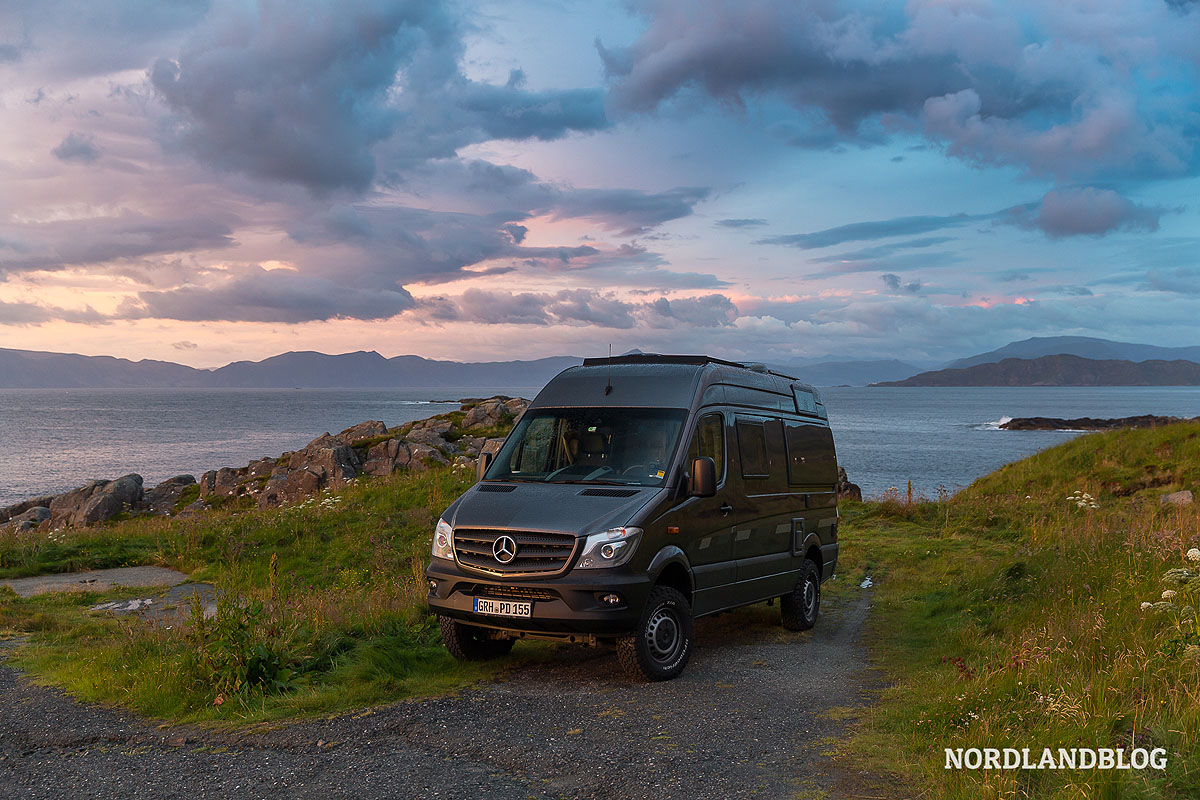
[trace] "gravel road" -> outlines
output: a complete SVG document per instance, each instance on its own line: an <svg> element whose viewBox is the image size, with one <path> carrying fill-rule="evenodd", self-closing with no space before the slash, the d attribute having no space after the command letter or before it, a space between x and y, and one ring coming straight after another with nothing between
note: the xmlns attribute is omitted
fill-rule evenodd
<svg viewBox="0 0 1200 800"><path fill-rule="evenodd" d="M262 733L233 734L188 727L162 727L124 712L80 704L54 691L34 686L10 669L0 666L0 797L43 798L505 798L693 798L902 797L903 791L872 776L846 772L824 755L844 730L844 714L829 714L829 709L862 706L875 684L859 636L868 610L868 591L805 634L788 633L776 625L778 609L761 606L697 623L697 647L685 675L671 682L630 684L609 651L564 647L549 665L516 669L505 678L449 697L401 703L326 720L305 722Z"/></svg>

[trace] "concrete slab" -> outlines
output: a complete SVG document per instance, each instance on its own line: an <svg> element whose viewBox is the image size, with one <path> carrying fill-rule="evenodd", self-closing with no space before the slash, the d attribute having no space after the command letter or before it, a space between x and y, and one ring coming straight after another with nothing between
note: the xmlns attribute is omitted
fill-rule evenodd
<svg viewBox="0 0 1200 800"><path fill-rule="evenodd" d="M151 566L141 566L106 569L83 572L62 573L24 578L0 580L0 585L9 586L20 596L25 597L52 592L106 591L116 586L129 587L154 586L175 586L189 579L185 573L163 567Z"/></svg>

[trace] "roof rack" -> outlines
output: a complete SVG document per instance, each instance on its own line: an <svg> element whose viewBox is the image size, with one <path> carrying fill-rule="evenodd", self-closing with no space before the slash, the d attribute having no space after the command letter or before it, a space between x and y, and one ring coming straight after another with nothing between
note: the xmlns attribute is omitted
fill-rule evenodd
<svg viewBox="0 0 1200 800"><path fill-rule="evenodd" d="M584 359L582 366L596 366L614 364L676 364L695 365L716 364L761 372L794 381L798 378L766 368L763 364L748 364L721 359L705 355L677 355L646 353L635 353L617 356L589 358Z"/></svg>

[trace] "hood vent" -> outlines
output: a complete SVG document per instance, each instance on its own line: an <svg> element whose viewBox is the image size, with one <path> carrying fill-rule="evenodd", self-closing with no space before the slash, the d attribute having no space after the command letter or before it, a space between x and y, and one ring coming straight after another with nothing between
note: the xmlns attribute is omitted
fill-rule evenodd
<svg viewBox="0 0 1200 800"><path fill-rule="evenodd" d="M496 484L484 483L477 487L477 492L509 493L518 488L514 485Z"/></svg>
<svg viewBox="0 0 1200 800"><path fill-rule="evenodd" d="M639 489L607 488L589 488L580 492L578 496L592 496L622 498L629 497L639 493Z"/></svg>

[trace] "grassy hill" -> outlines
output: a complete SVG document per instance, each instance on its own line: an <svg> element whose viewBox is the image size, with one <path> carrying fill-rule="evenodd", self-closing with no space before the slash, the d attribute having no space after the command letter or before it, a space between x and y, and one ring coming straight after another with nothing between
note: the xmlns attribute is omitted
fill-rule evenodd
<svg viewBox="0 0 1200 800"><path fill-rule="evenodd" d="M825 586L826 608L836 614L869 576L874 584L868 646L886 681L876 704L844 712L855 720L853 739L831 745L831 753L849 767L893 773L924 797L1200 797L1200 635L1193 609L1200 606L1200 583L1186 553L1200 544L1198 507L1160 506L1161 493L1200 486L1200 424L1085 435L990 474L947 502L891 495L870 503L843 505L840 574ZM451 660L438 643L421 576L437 514L473 477L443 467L423 474L368 480L306 504L267 512L229 507L192 519L125 520L97 529L0 541L0 573L18 574L33 562L74 569L96 562L156 563L191 571L195 580L212 580L223 593L217 618L167 626L86 614L98 595L0 596L0 630L30 637L15 662L34 676L88 700L114 702L163 718L237 723L338 711L450 690L534 659L553 657L554 647L522 642L508 661L466 667ZM944 748L975 747L1164 747L1169 761L1164 771L946 771Z"/></svg>

